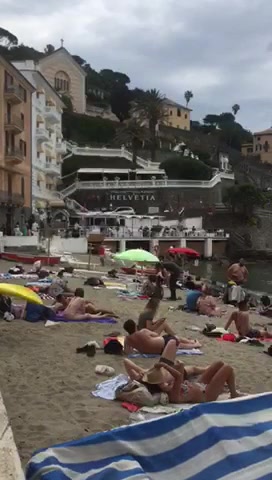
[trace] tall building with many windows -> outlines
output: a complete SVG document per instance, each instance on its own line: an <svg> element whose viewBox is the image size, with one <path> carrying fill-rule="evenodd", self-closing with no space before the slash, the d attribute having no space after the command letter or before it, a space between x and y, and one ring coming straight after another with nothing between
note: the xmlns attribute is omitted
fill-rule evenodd
<svg viewBox="0 0 272 480"><path fill-rule="evenodd" d="M31 124L32 110L32 96L35 90L34 86L10 63L0 56L0 227L8 233L12 233L14 226L18 222L22 225L28 218L31 212L31 172L32 144L31 140L32 130Z"/></svg>
<svg viewBox="0 0 272 480"><path fill-rule="evenodd" d="M63 103L60 97L37 68L37 65L33 61L13 62L28 81L35 87L35 91L32 95L32 207L34 212L40 209L44 209L51 206L54 206L59 197L57 194L57 183L61 175L61 169L62 157L66 150L65 143L62 138L62 113Z"/></svg>

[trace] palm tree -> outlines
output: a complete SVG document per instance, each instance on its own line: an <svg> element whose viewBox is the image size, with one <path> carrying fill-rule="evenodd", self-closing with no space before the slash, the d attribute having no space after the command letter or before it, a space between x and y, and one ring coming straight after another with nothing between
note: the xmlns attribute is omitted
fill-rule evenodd
<svg viewBox="0 0 272 480"><path fill-rule="evenodd" d="M147 122L150 136L150 146L151 160L155 162L156 156L156 150L157 146L156 137L156 130L159 123L163 123L167 116L167 112L165 106L165 97L160 91L155 89L152 89L145 92L140 98L136 99L134 109L133 107L134 112L139 119L144 122Z"/></svg>
<svg viewBox="0 0 272 480"><path fill-rule="evenodd" d="M185 90L184 97L186 101L186 106L187 108L190 101L193 97L194 96L192 91L187 90L186 92Z"/></svg>
<svg viewBox="0 0 272 480"><path fill-rule="evenodd" d="M123 123L122 125L118 130L116 135L115 140L119 145L130 145L132 150L132 169L135 171L137 168L137 157L138 151L143 141L147 139L148 137L146 130L138 119L132 118Z"/></svg>
<svg viewBox="0 0 272 480"><path fill-rule="evenodd" d="M235 104L232 106L232 110L235 117L240 109L240 105L239 104Z"/></svg>

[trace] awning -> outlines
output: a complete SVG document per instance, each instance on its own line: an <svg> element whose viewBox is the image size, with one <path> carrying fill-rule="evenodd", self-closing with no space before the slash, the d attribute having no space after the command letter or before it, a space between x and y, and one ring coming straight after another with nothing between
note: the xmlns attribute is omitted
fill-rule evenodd
<svg viewBox="0 0 272 480"><path fill-rule="evenodd" d="M54 185L54 183L53 179L49 176L47 176L46 179L46 184L50 185Z"/></svg>
<svg viewBox="0 0 272 480"><path fill-rule="evenodd" d="M42 182L46 181L45 180L45 178L43 174L39 172L37 174L37 181Z"/></svg>
<svg viewBox="0 0 272 480"><path fill-rule="evenodd" d="M52 200L50 201L49 202L49 206L52 207L57 208L61 208L65 206L65 202L62 200Z"/></svg>
<svg viewBox="0 0 272 480"><path fill-rule="evenodd" d="M46 208L46 202L44 201L36 201L35 203L35 207L39 209L43 209Z"/></svg>

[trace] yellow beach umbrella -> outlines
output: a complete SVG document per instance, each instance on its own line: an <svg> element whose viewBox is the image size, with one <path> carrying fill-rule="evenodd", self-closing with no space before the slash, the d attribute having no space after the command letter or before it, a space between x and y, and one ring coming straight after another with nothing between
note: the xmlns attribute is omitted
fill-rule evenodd
<svg viewBox="0 0 272 480"><path fill-rule="evenodd" d="M28 288L24 287L25 286L20 285L5 283L0 283L0 295L5 295L18 297L23 299L30 303L39 304L39 305L43 305L43 303L40 297L34 292Z"/></svg>

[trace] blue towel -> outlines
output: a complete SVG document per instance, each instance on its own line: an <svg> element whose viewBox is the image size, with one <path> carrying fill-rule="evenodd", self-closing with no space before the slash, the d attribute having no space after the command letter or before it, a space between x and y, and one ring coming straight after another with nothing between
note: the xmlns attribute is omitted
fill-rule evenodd
<svg viewBox="0 0 272 480"><path fill-rule="evenodd" d="M188 350L182 349L178 349L176 353L176 355L203 355L203 353L201 350L197 349L192 349ZM152 354L148 354L134 353L127 356L130 358L156 358L161 356L162 355Z"/></svg>

